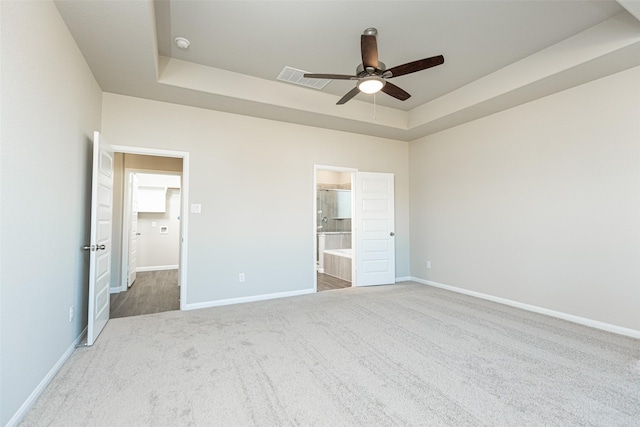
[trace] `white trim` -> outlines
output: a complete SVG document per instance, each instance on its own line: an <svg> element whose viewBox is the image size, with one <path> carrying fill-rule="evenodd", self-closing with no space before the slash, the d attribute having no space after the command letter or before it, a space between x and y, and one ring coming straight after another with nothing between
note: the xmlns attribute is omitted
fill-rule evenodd
<svg viewBox="0 0 640 427"><path fill-rule="evenodd" d="M317 293L315 289L306 289L302 290L285 292L267 294L245 297L233 298L199 303L185 304L185 308L182 310L190 310L206 308L243 303L267 300L288 297Z"/></svg>
<svg viewBox="0 0 640 427"><path fill-rule="evenodd" d="M189 152L126 146L112 145L114 152L132 154L151 155L163 157L167 157L182 158L183 163L182 172L181 192L180 237L179 279L180 289L180 310L187 310L187 264L188 258L187 254L188 250L189 188Z"/></svg>
<svg viewBox="0 0 640 427"><path fill-rule="evenodd" d="M314 164L314 171L321 170L325 171L344 172L356 172L359 170L356 168L348 167L334 166L322 165Z"/></svg>
<svg viewBox="0 0 640 427"><path fill-rule="evenodd" d="M127 172L127 170L124 166L124 159L122 163L123 171L123 186L122 195L123 201L122 205L121 226L121 259L120 263L121 275L121 281L120 292L126 292L128 287L129 273L129 245L131 216L132 212L131 201L132 195L129 186L130 179L133 178L129 175L134 171Z"/></svg>
<svg viewBox="0 0 640 427"><path fill-rule="evenodd" d="M396 277L395 279L395 283L404 282L415 280L410 276L405 276L403 277Z"/></svg>
<svg viewBox="0 0 640 427"><path fill-rule="evenodd" d="M111 145L115 152L119 152L123 153L132 154L148 155L164 157L184 158L184 156L189 154L188 152L169 150L149 148L115 145Z"/></svg>
<svg viewBox="0 0 640 427"><path fill-rule="evenodd" d="M182 199L181 219L180 248L179 263L180 269L179 274L180 296L180 304L181 310L186 310L187 302L187 268L188 234L188 228L189 212L188 208L189 204L189 169L190 165L189 160L189 153L184 153L183 162L183 169L181 195Z"/></svg>
<svg viewBox="0 0 640 427"><path fill-rule="evenodd" d="M178 269L180 265L165 265L161 266L156 266L138 267L136 268L136 272L160 271L165 270L171 270Z"/></svg>
<svg viewBox="0 0 640 427"><path fill-rule="evenodd" d="M52 380L64 364L75 350L77 346L85 335L87 331L86 326L84 329L68 348L38 385L28 397L8 422L5 427L14 427L19 423Z"/></svg>
<svg viewBox="0 0 640 427"><path fill-rule="evenodd" d="M443 284L437 282L411 277L411 280L422 284L455 292L491 301L537 313L546 315L590 327L634 338L640 339L640 331L590 319L561 312L544 308L482 293L452 286Z"/></svg>

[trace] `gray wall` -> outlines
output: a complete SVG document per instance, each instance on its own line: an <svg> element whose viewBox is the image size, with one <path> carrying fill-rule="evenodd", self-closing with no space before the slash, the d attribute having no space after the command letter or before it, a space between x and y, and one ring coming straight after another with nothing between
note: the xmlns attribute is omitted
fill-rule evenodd
<svg viewBox="0 0 640 427"><path fill-rule="evenodd" d="M411 274L415 277L640 331L640 68L634 68L410 143L411 193ZM426 269L426 260L432 261L432 269Z"/></svg>
<svg viewBox="0 0 640 427"><path fill-rule="evenodd" d="M181 172L183 168L182 159L178 158L163 157L144 155L127 154L122 155L124 156L124 168L131 169L149 170L156 171L168 171Z"/></svg>
<svg viewBox="0 0 640 427"><path fill-rule="evenodd" d="M90 155L92 132L101 128L101 91L52 2L2 2L1 6L1 130L0 186L2 197L0 212L0 230L2 245L0 250L1 338L1 379L0 424L5 425L70 347L86 326L88 266L80 247L89 241ZM69 323L69 308L75 305L75 319Z"/></svg>
<svg viewBox="0 0 640 427"><path fill-rule="evenodd" d="M111 258L111 273L110 292L119 292L121 288L122 277L122 258L121 256L123 244L122 239L123 207L124 197L124 155L121 153L114 153L114 171L113 194L112 238Z"/></svg>
<svg viewBox="0 0 640 427"><path fill-rule="evenodd" d="M190 178L189 202L202 204L202 214L189 214L188 269L187 304L205 303L227 299L312 289L315 271L315 215L313 211L314 191L314 164L357 168L363 171L395 173L396 219L396 273L400 277L409 275L409 226L408 143L260 119L106 93L103 97L103 128L106 139L113 144L185 151L190 152ZM246 282L238 283L238 273L246 273Z"/></svg>

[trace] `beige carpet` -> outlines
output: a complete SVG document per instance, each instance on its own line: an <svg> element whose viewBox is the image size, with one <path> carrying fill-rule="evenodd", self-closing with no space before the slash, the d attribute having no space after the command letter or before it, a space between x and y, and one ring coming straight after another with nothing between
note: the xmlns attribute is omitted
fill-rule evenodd
<svg viewBox="0 0 640 427"><path fill-rule="evenodd" d="M458 425L563 425L636 426L640 424L640 341L611 334L540 315L417 284L402 284L384 287L343 289L305 296L186 312L171 312L111 320L94 347L77 349L22 422L24 426L309 426Z"/></svg>

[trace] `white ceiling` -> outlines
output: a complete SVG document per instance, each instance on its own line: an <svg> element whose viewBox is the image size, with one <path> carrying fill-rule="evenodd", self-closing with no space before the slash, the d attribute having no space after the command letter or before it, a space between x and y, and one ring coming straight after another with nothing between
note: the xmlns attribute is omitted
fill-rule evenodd
<svg viewBox="0 0 640 427"><path fill-rule="evenodd" d="M409 140L640 64L640 12L636 0L606 1L359 1L82 1L55 1L59 10L104 91L286 121L404 140ZM384 94L376 94L377 112L373 118L373 96L361 94L342 107L334 103L355 85L352 81L333 81L321 91L275 81L284 65L319 73L353 74L360 60L359 36L366 27L378 28L379 58L389 67L440 54L445 55L444 65L392 80L413 96L404 103ZM179 35L192 41L188 50L179 50L172 41Z"/></svg>

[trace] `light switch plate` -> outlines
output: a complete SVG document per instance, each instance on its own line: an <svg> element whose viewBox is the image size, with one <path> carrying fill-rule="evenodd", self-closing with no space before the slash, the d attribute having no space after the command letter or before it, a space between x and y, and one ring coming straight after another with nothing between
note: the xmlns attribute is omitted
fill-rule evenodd
<svg viewBox="0 0 640 427"><path fill-rule="evenodd" d="M201 204L191 204L191 213L201 213Z"/></svg>

